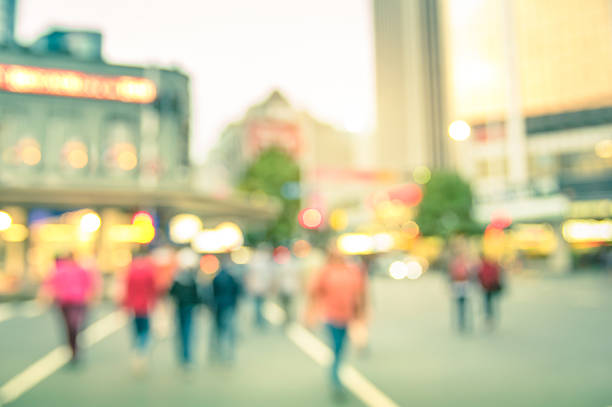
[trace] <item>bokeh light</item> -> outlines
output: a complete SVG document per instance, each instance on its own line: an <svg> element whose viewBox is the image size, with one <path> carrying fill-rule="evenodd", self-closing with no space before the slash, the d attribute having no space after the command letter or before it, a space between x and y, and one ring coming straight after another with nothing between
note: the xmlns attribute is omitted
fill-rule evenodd
<svg viewBox="0 0 612 407"><path fill-rule="evenodd" d="M81 169L87 166L88 162L88 154L86 145L82 142L78 141L70 141L65 144L63 151L64 156L68 164L73 168L77 169Z"/></svg>
<svg viewBox="0 0 612 407"><path fill-rule="evenodd" d="M212 254L208 254L201 257L200 262L200 268L203 273L210 275L215 273L219 270L220 264L218 258Z"/></svg>
<svg viewBox="0 0 612 407"><path fill-rule="evenodd" d="M34 166L38 164L41 160L41 154L40 145L35 139L31 138L24 138L19 142L18 149L18 154L20 158L23 163L29 166Z"/></svg>
<svg viewBox="0 0 612 407"><path fill-rule="evenodd" d="M336 231L341 231L345 229L348 225L348 216L345 210L341 209L336 209L331 212L329 219L329 224L332 229Z"/></svg>
<svg viewBox="0 0 612 407"><path fill-rule="evenodd" d="M322 225L323 219L321 212L317 209L313 208L306 208L301 211L298 215L298 219L299 223L303 228L310 229L317 229Z"/></svg>
<svg viewBox="0 0 612 407"><path fill-rule="evenodd" d="M374 250L374 243L373 238L366 234L350 233L352 234L344 234L339 237L337 241L337 246L340 251L345 254L371 254Z"/></svg>
<svg viewBox="0 0 612 407"><path fill-rule="evenodd" d="M101 219L99 215L93 212L89 212L84 214L81 218L79 223L79 227L82 232L89 233L93 233L97 231L101 226Z"/></svg>
<svg viewBox="0 0 612 407"><path fill-rule="evenodd" d="M308 256L310 254L311 250L311 245L308 241L301 239L303 240L298 240L294 243L292 247L294 255L299 258L304 258Z"/></svg>
<svg viewBox="0 0 612 407"><path fill-rule="evenodd" d="M248 264L252 257L252 249L246 246L242 246L232 251L230 255L232 261L236 264L241 265Z"/></svg>
<svg viewBox="0 0 612 407"><path fill-rule="evenodd" d="M170 238L174 243L183 244L190 242L202 228L202 222L200 218L191 214L179 214L172 218L169 223L169 228Z"/></svg>
<svg viewBox="0 0 612 407"><path fill-rule="evenodd" d="M20 242L24 241L28 237L29 233L27 226L20 224L14 224L14 222L11 226L2 232L2 236L5 241L10 242Z"/></svg>
<svg viewBox="0 0 612 407"><path fill-rule="evenodd" d="M281 265L289 263L291 259L291 253L289 249L287 247L283 246L279 246L274 249L273 254L273 258L276 263Z"/></svg>
<svg viewBox="0 0 612 407"><path fill-rule="evenodd" d="M607 139L598 142L595 147L595 151L597 156L604 159L608 158L612 158L612 141L611 139Z"/></svg>
<svg viewBox="0 0 612 407"><path fill-rule="evenodd" d="M400 280L406 277L408 270L407 264L401 261L395 261L390 265L388 270L389 274L393 279Z"/></svg>
<svg viewBox="0 0 612 407"><path fill-rule="evenodd" d="M417 166L413 171L413 178L415 182L422 185L426 184L430 181L431 177L431 172L429 168L425 166Z"/></svg>
<svg viewBox="0 0 612 407"><path fill-rule="evenodd" d="M471 133L471 129L470 125L466 122L462 120L458 120L451 123L448 130L450 138L456 141L462 141L466 140L470 137Z"/></svg>
<svg viewBox="0 0 612 407"><path fill-rule="evenodd" d="M11 225L13 221L11 215L5 211L0 211L0 231L4 231L8 229Z"/></svg>

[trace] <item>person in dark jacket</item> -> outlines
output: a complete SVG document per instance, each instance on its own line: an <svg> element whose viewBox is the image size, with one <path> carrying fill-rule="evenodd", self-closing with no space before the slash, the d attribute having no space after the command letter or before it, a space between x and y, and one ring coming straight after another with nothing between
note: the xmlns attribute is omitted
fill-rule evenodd
<svg viewBox="0 0 612 407"><path fill-rule="evenodd" d="M491 258L488 258L482 253L478 272L478 276L484 295L484 302L485 318L488 328L493 328L495 324L495 298L501 291L502 287L501 268L499 264Z"/></svg>
<svg viewBox="0 0 612 407"><path fill-rule="evenodd" d="M220 255L221 264L218 272L212 282L213 311L214 319L213 333L211 343L211 355L214 359L228 362L233 360L235 343L235 315L239 297L242 291L242 285L236 276L229 272L229 256L225 254Z"/></svg>
<svg viewBox="0 0 612 407"><path fill-rule="evenodd" d="M192 327L193 313L196 307L200 302L197 279L199 256L189 248L185 248L178 253L179 271L175 277L169 292L175 303L176 309L176 321L179 355L180 362L185 366L189 366L192 362Z"/></svg>

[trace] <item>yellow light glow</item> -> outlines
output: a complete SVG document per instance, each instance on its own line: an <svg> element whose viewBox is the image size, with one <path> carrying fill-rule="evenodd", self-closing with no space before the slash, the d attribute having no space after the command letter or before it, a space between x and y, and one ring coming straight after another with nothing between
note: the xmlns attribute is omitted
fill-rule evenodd
<svg viewBox="0 0 612 407"><path fill-rule="evenodd" d="M137 155L133 152L128 150L123 150L118 153L116 159L117 166L124 171L128 171L132 170L136 167L138 163L138 159Z"/></svg>
<svg viewBox="0 0 612 407"><path fill-rule="evenodd" d="M331 212L329 219L329 224L332 229L336 231L341 231L345 229L348 225L348 217L346 211L342 209L336 209Z"/></svg>
<svg viewBox="0 0 612 407"><path fill-rule="evenodd" d="M191 214L180 214L173 217L169 223L170 237L172 241L178 244L184 244L190 242L194 237L202 228L202 222L200 218Z"/></svg>
<svg viewBox="0 0 612 407"><path fill-rule="evenodd" d="M415 260L410 260L405 263L406 265L406 276L408 279L415 280L419 278L423 273L423 268L421 264L417 261Z"/></svg>
<svg viewBox="0 0 612 407"><path fill-rule="evenodd" d="M88 165L88 155L86 150L78 148L69 150L66 157L67 162L70 166L76 169L81 169Z"/></svg>
<svg viewBox="0 0 612 407"><path fill-rule="evenodd" d="M11 215L5 211L0 211L0 231L4 231L8 229L11 225L13 221Z"/></svg>
<svg viewBox="0 0 612 407"><path fill-rule="evenodd" d="M451 123L448 130L450 138L456 141L462 141L466 140L470 137L471 133L471 129L470 125L466 122L461 120L458 120Z"/></svg>
<svg viewBox="0 0 612 407"><path fill-rule="evenodd" d="M44 224L35 229L36 235L41 241L53 243L65 243L74 242L77 238L76 229L74 225L70 224Z"/></svg>
<svg viewBox="0 0 612 407"><path fill-rule="evenodd" d="M27 239L29 232L28 228L24 225L20 224L13 224L8 228L2 232L2 238L7 242L21 242Z"/></svg>
<svg viewBox="0 0 612 407"><path fill-rule="evenodd" d="M340 236L337 241L337 246L340 251L345 254L371 254L374 250L374 243L373 238L366 234L362 234L352 233L350 234L344 234Z"/></svg>
<svg viewBox="0 0 612 407"><path fill-rule="evenodd" d="M389 266L389 270L388 270L390 275L393 279L400 280L406 277L408 270L407 264L401 261L395 261Z"/></svg>
<svg viewBox="0 0 612 407"><path fill-rule="evenodd" d="M231 252L231 257L232 261L236 264L242 265L247 264L249 263L252 257L252 251L250 248L243 246Z"/></svg>
<svg viewBox="0 0 612 407"><path fill-rule="evenodd" d="M601 158L612 158L612 141L611 139L607 139L601 141L596 144L595 149L596 155Z"/></svg>
<svg viewBox="0 0 612 407"><path fill-rule="evenodd" d="M17 65L0 64L0 89L12 92L20 93L43 94L68 97L113 100L129 103L150 103L154 101L157 95L157 90L155 84L150 79L126 76L115 77L89 74L77 71L52 69Z"/></svg>
<svg viewBox="0 0 612 407"><path fill-rule="evenodd" d="M234 223L230 222L224 222L217 226L216 229L220 240L222 244L226 251L233 250L241 247L244 241L243 234L239 226Z"/></svg>
<svg viewBox="0 0 612 407"><path fill-rule="evenodd" d="M217 231L213 229L204 229L197 233L194 237L192 241L191 245L194 250L199 253L221 253L225 251L225 247L219 238L219 235Z"/></svg>
<svg viewBox="0 0 612 407"><path fill-rule="evenodd" d="M418 236L420 232L420 229L417 223L413 221L407 221L402 227L402 229L404 233L407 238L412 239Z"/></svg>
<svg viewBox="0 0 612 407"><path fill-rule="evenodd" d="M155 237L155 227L149 222L139 222L129 225L113 225L109 231L109 236L111 240L115 242L149 244Z"/></svg>
<svg viewBox="0 0 612 407"><path fill-rule="evenodd" d="M601 221L593 220L570 220L565 222L562 227L562 234L565 240L570 243L604 242L612 242L612 220L606 220Z"/></svg>
<svg viewBox="0 0 612 407"><path fill-rule="evenodd" d="M79 225L81 231L85 233L94 233L100 228L101 224L101 219L99 215L93 212L89 212L84 214L81 218Z"/></svg>
<svg viewBox="0 0 612 407"><path fill-rule="evenodd" d="M386 252L393 249L395 242L393 236L387 233L378 233L372 237L374 245L374 250L377 252Z"/></svg>
<svg viewBox="0 0 612 407"><path fill-rule="evenodd" d="M41 152L39 147L35 145L27 145L21 148L21 156L23 163L29 166L35 166L40 162L41 158Z"/></svg>

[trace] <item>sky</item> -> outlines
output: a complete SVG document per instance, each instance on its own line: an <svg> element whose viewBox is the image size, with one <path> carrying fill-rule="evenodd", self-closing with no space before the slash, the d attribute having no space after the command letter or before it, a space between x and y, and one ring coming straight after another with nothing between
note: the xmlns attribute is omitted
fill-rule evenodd
<svg viewBox="0 0 612 407"><path fill-rule="evenodd" d="M52 26L101 30L104 35L103 52L108 63L177 67L191 76L192 94L192 159L197 163L203 162L225 125L242 117L248 107L263 100L274 89L280 89L296 107L308 111L320 120L356 133L367 134L374 129L374 86L373 35L370 0L171 0L18 0L17 38L24 44L30 43Z"/></svg>

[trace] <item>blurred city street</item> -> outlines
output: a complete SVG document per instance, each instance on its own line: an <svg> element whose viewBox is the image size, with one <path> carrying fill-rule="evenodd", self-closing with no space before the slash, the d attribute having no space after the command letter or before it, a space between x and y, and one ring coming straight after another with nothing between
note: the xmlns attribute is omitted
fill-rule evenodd
<svg viewBox="0 0 612 407"><path fill-rule="evenodd" d="M513 278L502 297L500 326L494 331L487 331L482 323L481 300L478 291L471 297L474 318L471 331L457 335L452 326L450 300L447 279L433 272L416 281L375 278L372 285L373 321L369 351L363 354L351 351L347 361L384 394L400 406L607 406L612 404L612 348L609 341L612 330L612 297L608 294L612 284L610 276L604 273L575 276L518 276ZM149 369L142 377L135 377L130 369L129 334L126 325L85 350L83 363L75 367L65 365L15 400L10 406L57 405L117 406L140 405L153 406L179 405L324 406L334 404L324 370L287 336L281 327L273 325L261 333L252 327L250 304L246 300L242 308L236 361L230 366L215 365L205 361L209 330L207 315L198 315L196 333L196 362L191 371L184 371L177 366L172 332L157 338L153 346ZM0 347L4 350L0 368L0 390L11 379L59 345L62 341L52 310L39 310L30 303L20 307L15 305L10 314L5 307L0 316ZM115 310L109 304L98 306L90 317L90 324ZM364 404L351 392L340 405L357 406Z"/></svg>

